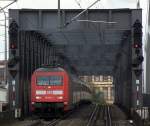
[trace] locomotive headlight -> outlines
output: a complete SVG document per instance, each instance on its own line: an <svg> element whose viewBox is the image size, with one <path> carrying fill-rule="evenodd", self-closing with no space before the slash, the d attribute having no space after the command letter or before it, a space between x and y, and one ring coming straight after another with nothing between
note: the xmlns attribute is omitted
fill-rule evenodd
<svg viewBox="0 0 150 126"><path fill-rule="evenodd" d="M36 96L36 99L41 99L41 97L40 96Z"/></svg>
<svg viewBox="0 0 150 126"><path fill-rule="evenodd" d="M34 102L30 103L33 105L36 103Z"/></svg>
<svg viewBox="0 0 150 126"><path fill-rule="evenodd" d="M63 99L63 96L58 96L60 97L56 97L59 99Z"/></svg>
<svg viewBox="0 0 150 126"><path fill-rule="evenodd" d="M62 95L63 94L63 90L54 90L52 91L54 95Z"/></svg>

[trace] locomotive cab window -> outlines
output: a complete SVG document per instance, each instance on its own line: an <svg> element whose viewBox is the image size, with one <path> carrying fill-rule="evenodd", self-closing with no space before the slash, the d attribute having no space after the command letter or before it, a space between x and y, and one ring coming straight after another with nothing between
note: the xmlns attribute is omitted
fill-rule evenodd
<svg viewBox="0 0 150 126"><path fill-rule="evenodd" d="M49 85L62 85L62 76L50 76L49 79Z"/></svg>
<svg viewBox="0 0 150 126"><path fill-rule="evenodd" d="M49 77L47 77L39 76L41 77L37 77L37 85L49 85Z"/></svg>
<svg viewBox="0 0 150 126"><path fill-rule="evenodd" d="M40 76L38 77L37 78L37 85L42 85L40 86L45 85L54 85L58 86L63 84L63 77L61 76L48 76L46 77Z"/></svg>

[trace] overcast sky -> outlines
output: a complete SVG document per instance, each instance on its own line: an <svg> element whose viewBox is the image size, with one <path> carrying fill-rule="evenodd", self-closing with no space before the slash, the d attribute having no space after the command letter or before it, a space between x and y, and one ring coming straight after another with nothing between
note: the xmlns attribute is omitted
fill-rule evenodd
<svg viewBox="0 0 150 126"><path fill-rule="evenodd" d="M17 2L7 8L14 8L18 9L25 8L44 9L42 8L51 9L56 9L57 7L57 0L18 0ZM92 7L93 8L101 9L118 8L136 8L136 4L137 0L102 0ZM90 5L97 0L60 0L61 2L61 8L64 9L64 8L69 9L73 9L86 8ZM4 59L4 30L2 26L0 26L0 59ZM143 25L145 29L146 19L146 13L148 0L141 0L140 5L142 9L143 7ZM0 0L0 7L3 7L11 2L11 1L4 2L6 1L4 0ZM0 15L0 20L3 19L4 19L2 12ZM0 21L0 25L5 23L2 21Z"/></svg>
<svg viewBox="0 0 150 126"><path fill-rule="evenodd" d="M54 8L52 9L57 8L57 0L19 0L12 6L10 7L12 8ZM99 0L101 1L97 3L94 7L95 8L124 8L135 8L136 6L136 1L138 0ZM80 6L76 3L80 3L81 7L84 8L85 8L96 0L60 0L61 4L61 8L80 8ZM141 4L145 3L145 5L147 0L142 0ZM8 3L9 2L4 2L5 1L3 0L3 2L1 2L0 3L3 3L3 5Z"/></svg>

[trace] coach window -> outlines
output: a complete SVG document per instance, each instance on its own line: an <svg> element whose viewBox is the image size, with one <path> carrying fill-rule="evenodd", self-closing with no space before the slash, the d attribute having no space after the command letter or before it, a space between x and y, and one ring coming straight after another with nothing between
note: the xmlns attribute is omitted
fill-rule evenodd
<svg viewBox="0 0 150 126"><path fill-rule="evenodd" d="M37 77L37 85L49 85L49 77L44 77L40 76L42 77Z"/></svg>

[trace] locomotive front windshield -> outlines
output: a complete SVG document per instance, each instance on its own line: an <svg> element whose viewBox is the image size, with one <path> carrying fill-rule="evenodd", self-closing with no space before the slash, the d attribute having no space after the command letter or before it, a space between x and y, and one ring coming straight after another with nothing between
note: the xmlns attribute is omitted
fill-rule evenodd
<svg viewBox="0 0 150 126"><path fill-rule="evenodd" d="M53 85L57 85L55 86L60 85L64 84L63 83L63 77L61 76L41 76L37 77L37 85L41 85L39 86L46 85L51 85L49 86Z"/></svg>

